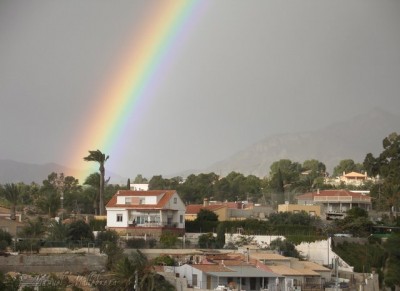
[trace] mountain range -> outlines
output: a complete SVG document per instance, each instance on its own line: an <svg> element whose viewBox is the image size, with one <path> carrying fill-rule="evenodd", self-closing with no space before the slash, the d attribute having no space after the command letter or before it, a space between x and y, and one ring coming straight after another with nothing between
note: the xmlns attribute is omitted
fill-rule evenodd
<svg viewBox="0 0 400 291"><path fill-rule="evenodd" d="M377 108L376 108L367 113L358 115L318 130L301 133L275 135L266 138L234 154L226 159L215 163L202 172L214 172L223 176L233 171L239 172L247 175L252 174L261 177L268 175L270 171L270 167L272 163L281 159L289 159L294 162L302 163L306 160L311 159L317 159L325 164L329 173L332 173L334 167L338 165L341 160L346 159L352 159L356 162L362 163L367 153L371 153L376 156L383 151L382 143L383 139L393 132L399 132L400 128L400 116L395 115Z"/></svg>
<svg viewBox="0 0 400 291"><path fill-rule="evenodd" d="M322 162L327 166L327 170L331 173L333 169L342 159L352 159L356 162L362 163L367 153L378 155L382 150L382 140L393 132L400 132L400 117L377 108L367 113L354 116L342 121L314 131L299 133L285 134L269 136L238 152L223 160L217 162L204 169L185 171L174 175L186 176L190 174L207 173L212 172L224 176L233 171L247 175L251 174L261 177L268 175L272 163L281 159L289 159L294 162L302 163L309 159L316 159ZM53 163L43 164L43 165L23 163L10 160L0 160L0 184L12 182L22 182L29 183L34 182L41 183L52 172L68 174L76 172L67 167ZM123 183L128 179L114 173L106 173L113 183Z"/></svg>

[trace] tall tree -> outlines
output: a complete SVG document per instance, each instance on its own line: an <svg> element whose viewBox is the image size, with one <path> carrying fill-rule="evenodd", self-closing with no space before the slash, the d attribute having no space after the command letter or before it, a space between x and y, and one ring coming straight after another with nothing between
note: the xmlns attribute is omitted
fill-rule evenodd
<svg viewBox="0 0 400 291"><path fill-rule="evenodd" d="M342 173L348 173L353 171L360 172L364 170L364 168L363 164L353 162L355 161L351 159L343 159L345 160L341 160L338 165L334 168L333 176L340 176L344 174Z"/></svg>
<svg viewBox="0 0 400 291"><path fill-rule="evenodd" d="M148 183L148 179L142 176L142 174L138 174L135 178L133 182L133 183L138 184L144 184Z"/></svg>
<svg viewBox="0 0 400 291"><path fill-rule="evenodd" d="M384 150L379 157L379 162L380 164L379 171L382 177L393 182L397 181L397 184L400 179L400 135L396 133L392 133L382 141Z"/></svg>
<svg viewBox="0 0 400 291"><path fill-rule="evenodd" d="M291 184L295 182L299 179L300 174L302 170L302 165L297 162L292 162L291 160L287 159L281 159L281 160L274 162L270 167L270 177L272 178L278 174L279 171L283 181L283 184L286 186Z"/></svg>
<svg viewBox="0 0 400 291"><path fill-rule="evenodd" d="M95 150L97 151L89 151L89 155L85 157L84 158L85 161L97 162L99 165L100 178L99 197L99 214L104 216L105 212L104 201L104 195L105 175L105 163L108 159L109 158L108 154L107 156L99 150Z"/></svg>
<svg viewBox="0 0 400 291"><path fill-rule="evenodd" d="M87 191L88 194L95 194L90 196L92 200L95 216L99 214L99 202L100 182L100 174L98 173L91 173L85 180L84 185L90 186L90 191Z"/></svg>
<svg viewBox="0 0 400 291"><path fill-rule="evenodd" d="M156 282L156 274L152 266L145 255L137 249L136 251L132 252L129 257L125 257L118 262L115 266L113 272L113 276L119 282L119 287L123 290L163 290L160 288L155 288Z"/></svg>
<svg viewBox="0 0 400 291"><path fill-rule="evenodd" d="M378 182L371 190L371 194L375 199L377 206L383 210L389 211L391 220L393 220L393 216L394 210L400 208L400 135L394 132L382 140L383 150L382 152L376 159L371 153L367 154L364 160L364 164L368 170L369 168L373 174L379 174L381 179Z"/></svg>
<svg viewBox="0 0 400 291"><path fill-rule="evenodd" d="M17 184L11 183L7 183L1 191L5 199L11 203L10 216L11 221L16 219L16 207L18 203L20 195L20 189Z"/></svg>
<svg viewBox="0 0 400 291"><path fill-rule="evenodd" d="M323 163L315 159L310 159L312 160L305 160L303 163L302 168L303 166L303 171L305 171L309 170L317 173L323 176L325 173L326 169L326 165Z"/></svg>

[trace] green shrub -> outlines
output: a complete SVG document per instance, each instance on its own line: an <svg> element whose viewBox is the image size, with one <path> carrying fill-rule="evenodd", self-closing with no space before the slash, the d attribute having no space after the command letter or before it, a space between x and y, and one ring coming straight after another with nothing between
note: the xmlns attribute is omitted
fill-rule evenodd
<svg viewBox="0 0 400 291"><path fill-rule="evenodd" d="M103 231L107 230L105 228L107 224L107 220L104 219L104 220L93 219L89 221L89 225L93 232L94 231Z"/></svg>
<svg viewBox="0 0 400 291"><path fill-rule="evenodd" d="M21 252L28 252L26 253L32 252L39 253L41 247L41 243L40 240L29 239L25 239L16 243L16 251Z"/></svg>
<svg viewBox="0 0 400 291"><path fill-rule="evenodd" d="M10 233L1 229L0 230L0 241L4 241L8 244L6 245L10 245L12 241L12 237Z"/></svg>
<svg viewBox="0 0 400 291"><path fill-rule="evenodd" d="M146 241L142 238L131 238L133 239L128 239L126 242L127 247L130 248L145 248L146 244Z"/></svg>

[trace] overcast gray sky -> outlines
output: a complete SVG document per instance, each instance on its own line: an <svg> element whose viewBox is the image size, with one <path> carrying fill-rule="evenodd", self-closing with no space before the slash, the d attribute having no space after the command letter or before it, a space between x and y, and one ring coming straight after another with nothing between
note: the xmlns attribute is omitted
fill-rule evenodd
<svg viewBox="0 0 400 291"><path fill-rule="evenodd" d="M139 123L126 126L134 131L125 134L122 158L113 159L118 154L110 152L109 169L125 177L134 177L140 173L148 177L159 174L166 175L189 169L201 169L272 134L311 131L378 107L400 116L400 1L323 1L267 1L203 0L202 10L171 62L150 102L143 107ZM79 1L4 1L0 1L0 158L33 163L55 162L67 166L73 166L66 154L69 150L65 148L81 129L86 115L99 99L99 87L111 77L110 72L128 40L139 34L158 1Z"/></svg>

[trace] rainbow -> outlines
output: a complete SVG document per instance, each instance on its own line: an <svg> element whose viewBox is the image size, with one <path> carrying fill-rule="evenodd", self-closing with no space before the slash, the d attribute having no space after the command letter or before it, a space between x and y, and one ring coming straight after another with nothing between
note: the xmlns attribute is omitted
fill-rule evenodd
<svg viewBox="0 0 400 291"><path fill-rule="evenodd" d="M158 1L155 11L144 26L146 28L141 33L139 37L135 36L127 51L123 53L116 70L103 90L98 102L91 113L87 113L90 119L83 122L87 124L80 132L78 137L70 147L72 152L69 156L74 168L78 170L73 176L79 178L81 182L91 173L98 169L96 163L83 162L83 157L88 155L88 151L98 149L112 157L121 142L121 137L130 118L138 112L137 108L144 106L143 102L151 97L161 79L162 72L166 70L177 51L176 47L185 37L202 9L200 5L201 0L176 0L172 1Z"/></svg>

